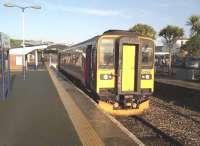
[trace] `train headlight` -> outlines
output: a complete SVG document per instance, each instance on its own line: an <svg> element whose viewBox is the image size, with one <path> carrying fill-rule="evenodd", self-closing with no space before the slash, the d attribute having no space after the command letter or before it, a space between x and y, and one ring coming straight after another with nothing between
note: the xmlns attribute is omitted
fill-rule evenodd
<svg viewBox="0 0 200 146"><path fill-rule="evenodd" d="M150 75L147 74L146 77L146 79L150 79Z"/></svg>
<svg viewBox="0 0 200 146"><path fill-rule="evenodd" d="M141 77L141 79L146 80L150 80L152 78L151 74L142 74Z"/></svg>
<svg viewBox="0 0 200 146"><path fill-rule="evenodd" d="M101 80L111 80L112 79L112 75L110 74L101 74L100 77Z"/></svg>
<svg viewBox="0 0 200 146"><path fill-rule="evenodd" d="M119 103L115 102L113 106L114 108L118 108L119 107Z"/></svg>
<svg viewBox="0 0 200 146"><path fill-rule="evenodd" d="M137 106L137 104L136 103L132 103L132 108L136 108Z"/></svg>
<svg viewBox="0 0 200 146"><path fill-rule="evenodd" d="M103 79L106 80L110 77L107 75L103 75Z"/></svg>

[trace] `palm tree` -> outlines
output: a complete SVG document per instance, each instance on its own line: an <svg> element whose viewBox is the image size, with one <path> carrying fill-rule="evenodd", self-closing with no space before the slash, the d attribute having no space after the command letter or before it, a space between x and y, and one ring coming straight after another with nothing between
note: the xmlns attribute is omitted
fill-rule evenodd
<svg viewBox="0 0 200 146"><path fill-rule="evenodd" d="M177 40L181 38L182 36L183 38L184 32L183 28L181 28L177 26L167 25L169 26L167 26L161 30L160 29L159 36L164 38L164 42L167 44L169 51L169 75L171 75L172 71L172 51L173 47Z"/></svg>
<svg viewBox="0 0 200 146"><path fill-rule="evenodd" d="M198 34L199 36L200 34L200 16L194 15L190 17L186 24L191 27L191 35L193 36Z"/></svg>

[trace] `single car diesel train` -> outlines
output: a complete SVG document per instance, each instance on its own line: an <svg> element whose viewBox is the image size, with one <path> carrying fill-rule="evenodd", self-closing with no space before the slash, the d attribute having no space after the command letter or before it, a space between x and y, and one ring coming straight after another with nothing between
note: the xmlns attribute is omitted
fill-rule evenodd
<svg viewBox="0 0 200 146"><path fill-rule="evenodd" d="M149 108L149 98L152 94L154 89L154 48L155 50L154 40L148 37L141 36L136 33L130 31L116 30L109 30L100 35L78 44L74 45L63 50L59 52L59 61L58 66L59 70L68 74L81 81L84 86L92 91L97 94L99 99L98 102L99 106L104 110L114 115L122 115L126 116L131 115L137 115L142 113Z"/></svg>

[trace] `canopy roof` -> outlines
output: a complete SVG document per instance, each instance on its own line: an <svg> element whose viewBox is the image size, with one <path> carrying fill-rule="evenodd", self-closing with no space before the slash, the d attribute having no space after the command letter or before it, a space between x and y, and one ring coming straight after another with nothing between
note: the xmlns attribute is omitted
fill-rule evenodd
<svg viewBox="0 0 200 146"><path fill-rule="evenodd" d="M47 48L49 46L45 45L41 45L39 46L28 47L22 48L24 47L20 48L13 48L9 50L9 54L20 55L24 55L29 53L35 50L39 50L37 49L42 50L43 50Z"/></svg>
<svg viewBox="0 0 200 146"><path fill-rule="evenodd" d="M51 53L54 52L52 53L57 53L58 50L62 50L68 47L68 46L61 44L54 44L52 45L40 45L28 47L22 48L24 47L18 48L12 48L9 50L9 54L22 55L27 54L35 50L45 50L45 52L49 53L47 52Z"/></svg>

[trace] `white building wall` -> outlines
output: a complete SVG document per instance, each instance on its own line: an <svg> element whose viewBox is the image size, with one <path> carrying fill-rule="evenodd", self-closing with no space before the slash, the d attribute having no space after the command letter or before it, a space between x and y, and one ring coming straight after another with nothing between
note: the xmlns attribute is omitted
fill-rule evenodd
<svg viewBox="0 0 200 146"><path fill-rule="evenodd" d="M180 39L179 41L178 39L173 47L173 51L174 53L178 53L180 51L180 47L185 44L188 40L189 39Z"/></svg>

